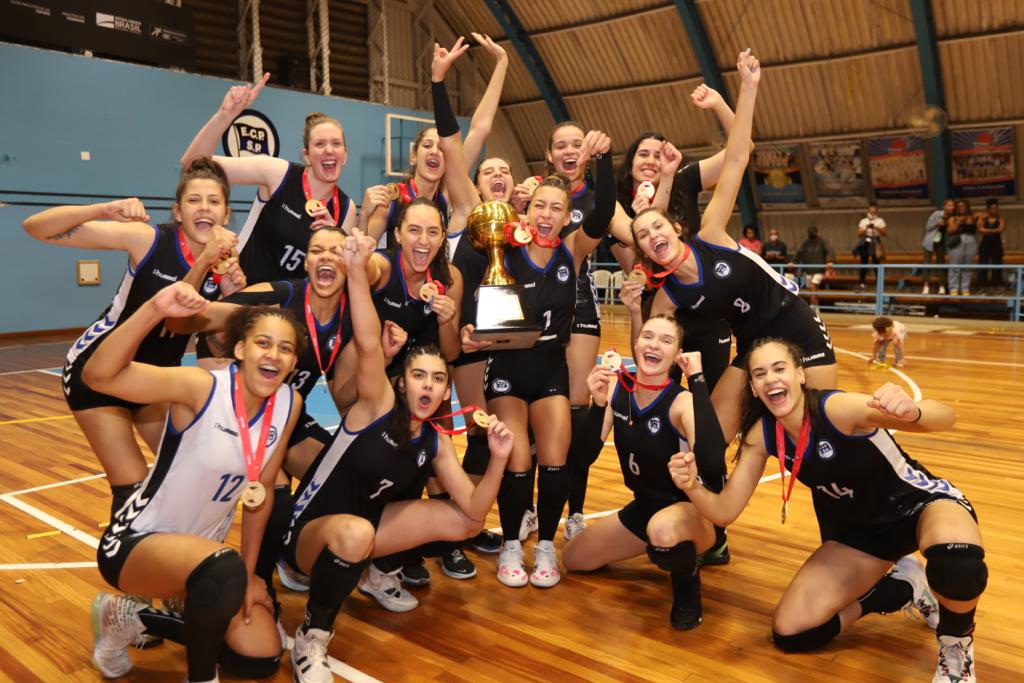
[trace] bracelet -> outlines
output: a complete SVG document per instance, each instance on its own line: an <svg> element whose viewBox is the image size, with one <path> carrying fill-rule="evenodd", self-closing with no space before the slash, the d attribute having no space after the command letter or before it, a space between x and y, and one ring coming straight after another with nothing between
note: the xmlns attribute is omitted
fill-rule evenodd
<svg viewBox="0 0 1024 683"><path fill-rule="evenodd" d="M913 422L916 423L920 422L920 421L923 416L923 411L919 405L915 407L918 407L919 413L917 417Z"/></svg>

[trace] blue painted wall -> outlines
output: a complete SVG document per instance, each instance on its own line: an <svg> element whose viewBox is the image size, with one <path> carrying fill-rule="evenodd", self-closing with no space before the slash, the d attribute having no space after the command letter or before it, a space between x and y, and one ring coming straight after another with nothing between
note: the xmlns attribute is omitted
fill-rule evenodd
<svg viewBox="0 0 1024 683"><path fill-rule="evenodd" d="M178 175L177 161L197 131L216 110L231 81L0 43L0 201L7 205L0 207L0 287L6 301L0 308L0 333L82 327L92 322L110 301L127 264L124 253L75 250L41 243L28 237L20 226L25 217L55 204L102 202L102 195L153 197L145 201L155 221L170 220L170 205ZM269 87L263 91L253 107L271 118L281 138L281 157L300 162L302 128L308 111L322 111L343 121L350 153L340 186L359 203L365 187L382 182L384 114L388 111L432 118L432 114ZM76 285L75 264L78 259L100 259L103 285L86 287ZM234 228L242 226L256 188L243 186L233 189ZM87 196L38 197L25 192L41 192ZM91 161L80 161L81 151L90 151Z"/></svg>

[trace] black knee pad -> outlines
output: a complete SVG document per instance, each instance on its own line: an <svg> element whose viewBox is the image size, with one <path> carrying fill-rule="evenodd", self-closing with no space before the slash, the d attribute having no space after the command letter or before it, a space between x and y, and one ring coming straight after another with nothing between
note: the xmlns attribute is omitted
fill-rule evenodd
<svg viewBox="0 0 1024 683"><path fill-rule="evenodd" d="M223 672L237 678L254 679L265 679L275 676L279 668L281 656L267 657L254 657L238 654L225 644L220 655L219 664Z"/></svg>
<svg viewBox="0 0 1024 683"><path fill-rule="evenodd" d="M696 565L697 555L694 543L690 541L684 541L671 547L663 547L647 544L647 553L652 562L661 569L670 573L689 576L693 574Z"/></svg>
<svg viewBox="0 0 1024 683"><path fill-rule="evenodd" d="M247 570L238 553L231 548L222 548L203 560L192 572L186 580L186 592L185 613L186 625L190 620L190 616L228 621L238 612L244 599L247 583Z"/></svg>
<svg viewBox="0 0 1024 683"><path fill-rule="evenodd" d="M810 651L818 649L828 644L839 634L841 626L839 615L837 614L823 624L793 635L781 635L773 630L772 635L775 646L782 651L788 653L797 653Z"/></svg>
<svg viewBox="0 0 1024 683"><path fill-rule="evenodd" d="M490 460L490 453L486 435L484 434L467 434L467 447L462 462L464 471L468 474L481 476L485 474Z"/></svg>
<svg viewBox="0 0 1024 683"><path fill-rule="evenodd" d="M926 573L929 586L938 594L952 600L973 600L983 593L987 584L988 572L984 559L985 553L981 546L963 543L934 544L922 552L927 560Z"/></svg>

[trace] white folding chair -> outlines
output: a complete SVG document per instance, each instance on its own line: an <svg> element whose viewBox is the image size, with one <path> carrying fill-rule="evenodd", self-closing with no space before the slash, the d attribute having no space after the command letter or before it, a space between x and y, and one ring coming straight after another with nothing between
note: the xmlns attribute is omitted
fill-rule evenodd
<svg viewBox="0 0 1024 683"><path fill-rule="evenodd" d="M609 290L612 272L604 269L597 269L592 271L593 282L594 286L606 300L609 294Z"/></svg>
<svg viewBox="0 0 1024 683"><path fill-rule="evenodd" d="M626 274L623 270L619 270L611 274L609 290L607 290L608 294L605 301L607 303L615 303L618 299L618 294L625 281Z"/></svg>

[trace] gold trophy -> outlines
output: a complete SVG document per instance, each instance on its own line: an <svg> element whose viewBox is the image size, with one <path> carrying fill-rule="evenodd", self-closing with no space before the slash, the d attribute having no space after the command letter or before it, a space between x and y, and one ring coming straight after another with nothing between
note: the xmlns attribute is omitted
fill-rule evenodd
<svg viewBox="0 0 1024 683"><path fill-rule="evenodd" d="M488 257L488 265L476 294L476 311L475 330L471 337L475 341L493 341L496 349L516 349L533 347L543 328L535 322L523 295L523 286L515 284L514 280L505 269L503 248L507 245L505 225L518 219L518 215L512 205L503 201L494 200L481 203L474 208L467 220L467 234L472 245Z"/></svg>

